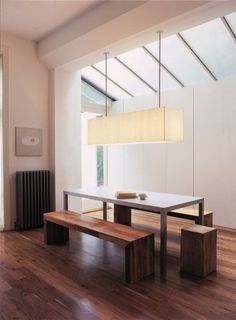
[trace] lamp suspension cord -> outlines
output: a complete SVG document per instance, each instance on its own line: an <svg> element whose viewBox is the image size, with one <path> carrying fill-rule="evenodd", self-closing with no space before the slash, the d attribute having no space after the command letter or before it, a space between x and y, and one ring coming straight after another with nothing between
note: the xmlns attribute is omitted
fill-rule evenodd
<svg viewBox="0 0 236 320"><path fill-rule="evenodd" d="M105 114L106 118L108 114L108 104L107 89L107 60L108 52L106 52L104 53L105 57Z"/></svg>
<svg viewBox="0 0 236 320"><path fill-rule="evenodd" d="M159 39L159 87L158 92L159 90L159 102L158 104L160 109L161 103L161 31L158 31Z"/></svg>

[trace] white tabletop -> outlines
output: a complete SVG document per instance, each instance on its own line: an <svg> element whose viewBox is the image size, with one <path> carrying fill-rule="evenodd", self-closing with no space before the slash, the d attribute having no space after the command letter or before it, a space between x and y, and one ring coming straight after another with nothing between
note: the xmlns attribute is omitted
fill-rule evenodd
<svg viewBox="0 0 236 320"><path fill-rule="evenodd" d="M146 200L140 200L139 198L133 199L117 199L115 194L118 190L113 188L101 186L97 187L85 189L81 189L65 190L64 193L68 195L82 197L101 201L106 202L114 203L116 204L153 212L169 211L186 206L196 204L203 202L203 198L184 195L172 194L155 192L151 192L132 190L128 191L134 191L138 194L139 193L146 193L147 195Z"/></svg>

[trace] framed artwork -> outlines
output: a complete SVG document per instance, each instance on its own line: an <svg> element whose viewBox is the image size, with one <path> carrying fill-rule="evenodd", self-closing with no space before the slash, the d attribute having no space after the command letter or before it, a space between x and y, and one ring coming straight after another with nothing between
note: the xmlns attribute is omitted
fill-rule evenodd
<svg viewBox="0 0 236 320"><path fill-rule="evenodd" d="M15 130L15 155L18 156L42 156L42 129L40 128L30 128L16 127Z"/></svg>

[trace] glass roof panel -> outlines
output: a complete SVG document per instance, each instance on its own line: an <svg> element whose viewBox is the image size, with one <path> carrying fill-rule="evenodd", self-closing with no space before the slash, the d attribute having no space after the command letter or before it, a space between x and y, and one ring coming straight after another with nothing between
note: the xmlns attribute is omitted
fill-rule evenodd
<svg viewBox="0 0 236 320"><path fill-rule="evenodd" d="M236 73L236 46L234 41L221 19L216 19L180 33L190 46L218 79L231 75ZM176 34L162 40L162 62L175 77L186 86L190 86L203 83L213 79L186 47ZM158 91L158 64L156 60L144 50L145 49L141 47L119 55L117 58L125 64L153 88ZM108 76L127 91L134 96L144 95L153 93L154 91L117 60L111 57L108 61ZM105 77L91 67L87 67L82 70L82 76L89 81L105 92ZM180 84L162 67L162 90L172 90L180 87ZM113 83L108 80L108 94L118 100L130 98L130 95ZM224 17L236 35L236 11ZM145 46L158 60L158 41ZM93 65L102 72L105 73L105 63L103 61Z"/></svg>
<svg viewBox="0 0 236 320"><path fill-rule="evenodd" d="M183 32L181 34L188 43L204 62L218 79L226 76L231 75L236 73L236 47L235 43L220 19L216 19Z"/></svg>
<svg viewBox="0 0 236 320"><path fill-rule="evenodd" d="M119 62L112 58L111 57L108 61L107 72L109 77L120 85L133 95L136 96L150 94L154 92L139 79L121 64ZM104 73L105 73L105 65L104 61L103 61L93 65L100 70Z"/></svg>
<svg viewBox="0 0 236 320"><path fill-rule="evenodd" d="M186 86L189 86L202 83L212 79L199 63L188 50L178 37L175 35L162 39L162 55L161 59L163 64ZM153 53L159 60L159 40L146 46L149 51Z"/></svg>
<svg viewBox="0 0 236 320"><path fill-rule="evenodd" d="M104 105L105 103L105 95L88 84L86 82L82 81L81 80L82 96L82 101L85 102L99 104ZM108 98L108 105L111 105L111 99Z"/></svg>
<svg viewBox="0 0 236 320"><path fill-rule="evenodd" d="M233 31L236 37L236 12L233 13L226 16L225 17L230 26Z"/></svg>
<svg viewBox="0 0 236 320"><path fill-rule="evenodd" d="M158 85L159 80L158 73L158 64L150 55L145 52L143 48L137 48L126 53L119 55L118 58L126 64L142 78L148 83L155 89L158 90ZM181 87L162 67L161 79L162 91L173 89Z"/></svg>
<svg viewBox="0 0 236 320"><path fill-rule="evenodd" d="M82 70L82 76L97 87L105 92L105 77L91 67L87 67L83 69ZM108 94L109 94L113 97L118 100L130 98L130 96L114 84L110 81L108 79Z"/></svg>

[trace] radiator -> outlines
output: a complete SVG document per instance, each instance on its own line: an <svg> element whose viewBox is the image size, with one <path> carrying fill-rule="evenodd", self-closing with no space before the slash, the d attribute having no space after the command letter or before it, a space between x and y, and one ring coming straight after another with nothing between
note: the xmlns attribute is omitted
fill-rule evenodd
<svg viewBox="0 0 236 320"><path fill-rule="evenodd" d="M15 228L18 230L25 230L39 227L43 226L43 214L50 211L50 172L46 170L41 170L39 171L20 171L16 172L16 219Z"/></svg>

